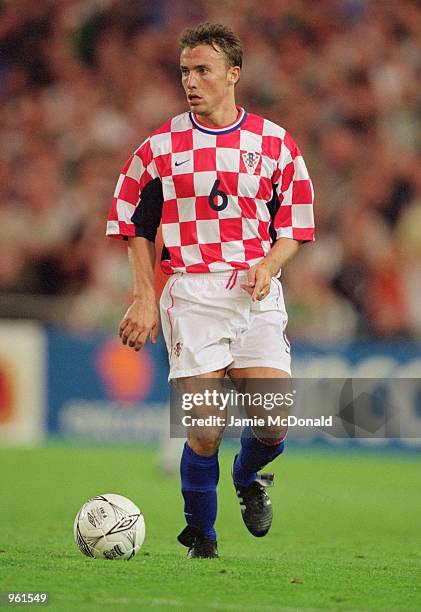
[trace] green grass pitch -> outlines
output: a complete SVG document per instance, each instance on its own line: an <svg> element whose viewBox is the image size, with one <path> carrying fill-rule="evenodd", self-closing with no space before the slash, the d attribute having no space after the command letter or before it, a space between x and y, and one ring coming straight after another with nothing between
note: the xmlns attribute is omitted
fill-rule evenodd
<svg viewBox="0 0 421 612"><path fill-rule="evenodd" d="M174 540L184 524L177 476L165 479L157 469L158 457L153 450L52 445L39 450L0 450L0 591L50 591L51 610L217 610L262 612L280 610L421 610L421 457L414 454L330 450L326 452L290 448L275 464L275 486L271 491L274 510L274 523L268 537L256 540L245 530L230 479L230 464L233 453L229 448L221 451L221 474L217 528L221 558L217 560L186 560L185 549ZM103 561L83 557L73 542L72 527L74 517L81 504L92 495L114 491L132 498L144 512L147 529L146 541L140 553L131 561Z"/></svg>

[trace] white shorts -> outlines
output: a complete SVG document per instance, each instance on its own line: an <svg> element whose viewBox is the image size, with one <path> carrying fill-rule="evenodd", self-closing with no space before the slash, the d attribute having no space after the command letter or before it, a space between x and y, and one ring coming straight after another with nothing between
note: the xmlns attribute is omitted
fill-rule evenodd
<svg viewBox="0 0 421 612"><path fill-rule="evenodd" d="M163 291L160 302L162 327L169 355L170 370L169 379L203 374L224 368L271 367L280 369L290 374L290 345L285 333L287 315L280 281L272 277L270 294L261 301L252 302L251 297L239 285L247 283L247 271L239 271L237 275L230 272L194 273L176 273L170 277Z"/></svg>

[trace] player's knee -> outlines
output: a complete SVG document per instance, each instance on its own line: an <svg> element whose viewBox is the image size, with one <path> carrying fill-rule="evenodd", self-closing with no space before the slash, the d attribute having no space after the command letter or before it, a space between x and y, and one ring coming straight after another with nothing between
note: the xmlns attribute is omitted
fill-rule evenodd
<svg viewBox="0 0 421 612"><path fill-rule="evenodd" d="M256 435L261 439L270 443L274 443L282 441L285 437L287 433L287 428L279 425L266 425L266 426L255 430Z"/></svg>
<svg viewBox="0 0 421 612"><path fill-rule="evenodd" d="M189 438L189 445L193 451L200 455L205 456L212 456L218 449L220 445L222 437L222 432L214 431L209 431L201 435Z"/></svg>

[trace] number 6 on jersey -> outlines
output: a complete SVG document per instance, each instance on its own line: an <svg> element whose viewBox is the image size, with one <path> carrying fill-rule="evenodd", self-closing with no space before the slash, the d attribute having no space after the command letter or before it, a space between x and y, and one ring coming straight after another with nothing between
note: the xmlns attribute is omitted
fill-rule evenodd
<svg viewBox="0 0 421 612"><path fill-rule="evenodd" d="M227 194L223 191L218 189L220 183L220 179L216 179L211 191L208 197L208 201L211 208L216 211L222 211L227 207L228 203L228 198ZM222 203L218 205L218 196L222 199Z"/></svg>

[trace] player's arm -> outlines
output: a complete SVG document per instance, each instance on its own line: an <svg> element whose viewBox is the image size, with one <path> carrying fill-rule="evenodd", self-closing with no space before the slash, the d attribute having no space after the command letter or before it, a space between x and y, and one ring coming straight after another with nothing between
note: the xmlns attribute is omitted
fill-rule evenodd
<svg viewBox="0 0 421 612"><path fill-rule="evenodd" d="M293 256L297 253L300 244L298 240L283 237L279 237L267 255L256 267L266 270L271 278L278 276L281 270Z"/></svg>
<svg viewBox="0 0 421 612"><path fill-rule="evenodd" d="M263 260L254 266L252 266L248 272L248 284L242 286L250 295L253 301L260 301L266 297L270 290L270 285L272 277L278 276L280 271L299 249L299 241L293 239L280 237L274 244L269 252Z"/></svg>
<svg viewBox="0 0 421 612"><path fill-rule="evenodd" d="M277 170L272 178L275 188L278 204L278 209L273 220L273 226L276 232L276 241L269 252L263 260L249 270L248 277L248 285L242 287L251 295L253 301L264 299L270 290L271 277L278 275L280 271L285 265L296 253L301 243L314 240L313 187L305 164L298 147L289 134L285 133Z"/></svg>
<svg viewBox="0 0 421 612"><path fill-rule="evenodd" d="M128 250L133 280L133 301L120 324L119 334L123 344L131 346L137 351L141 349L149 336L152 343L155 343L159 327L159 313L156 301L154 286L155 243L143 237L128 238Z"/></svg>
<svg viewBox="0 0 421 612"><path fill-rule="evenodd" d="M107 224L107 235L127 240L129 258L133 279L133 301L119 325L119 335L124 344L139 350L143 347L148 337L154 344L159 328L159 315L154 288L155 240L161 218L163 201L162 184L154 163L150 141L148 138L129 159L123 169L118 180Z"/></svg>

